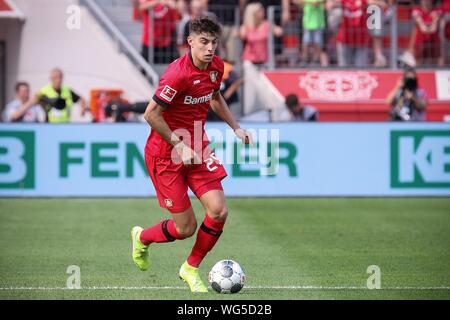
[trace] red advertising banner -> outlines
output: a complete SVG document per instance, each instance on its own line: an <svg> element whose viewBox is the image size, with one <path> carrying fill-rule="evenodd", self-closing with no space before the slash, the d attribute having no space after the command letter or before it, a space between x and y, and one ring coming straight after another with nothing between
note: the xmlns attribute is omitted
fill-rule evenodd
<svg viewBox="0 0 450 320"><path fill-rule="evenodd" d="M296 92L303 104L312 105L320 110L321 116L321 121L388 121L390 107L386 102L387 97L401 79L403 75L401 71L374 71L370 70L364 71L346 70L308 71L282 71L264 72L264 74L282 96ZM427 119L433 121L443 121L445 116L450 114L450 71L417 71L419 87L425 91L429 102L427 110Z"/></svg>

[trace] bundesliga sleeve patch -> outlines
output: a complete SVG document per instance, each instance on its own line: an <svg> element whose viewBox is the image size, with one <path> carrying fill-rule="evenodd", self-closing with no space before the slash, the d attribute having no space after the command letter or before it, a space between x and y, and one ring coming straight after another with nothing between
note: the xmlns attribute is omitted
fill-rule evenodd
<svg viewBox="0 0 450 320"><path fill-rule="evenodd" d="M172 88L168 85L165 85L165 86L159 95L161 97L165 99L166 101L171 102L175 96L177 92L178 91Z"/></svg>

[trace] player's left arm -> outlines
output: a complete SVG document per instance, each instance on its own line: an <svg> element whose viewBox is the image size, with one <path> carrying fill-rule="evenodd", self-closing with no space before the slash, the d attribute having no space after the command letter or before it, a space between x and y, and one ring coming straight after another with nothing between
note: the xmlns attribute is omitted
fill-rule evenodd
<svg viewBox="0 0 450 320"><path fill-rule="evenodd" d="M235 119L229 108L220 91L214 92L214 94L210 104L213 111L233 129L237 137L242 140L243 143L253 145L253 139L251 133L240 127L238 123Z"/></svg>

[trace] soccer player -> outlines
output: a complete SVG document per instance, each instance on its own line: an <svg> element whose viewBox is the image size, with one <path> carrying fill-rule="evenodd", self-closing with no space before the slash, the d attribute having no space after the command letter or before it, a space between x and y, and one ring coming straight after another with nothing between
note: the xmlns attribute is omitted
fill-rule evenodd
<svg viewBox="0 0 450 320"><path fill-rule="evenodd" d="M209 107L233 129L237 137L247 144L252 144L252 136L248 131L241 129L231 113L220 92L220 85L224 70L224 62L215 53L221 32L220 26L210 18L202 17L190 21L188 41L190 51L169 65L162 76L157 90L147 108L144 116L152 129L145 148L145 160L148 172L155 187L160 206L168 210L172 217L146 229L136 226L131 231L133 248L132 257L138 268L144 271L149 268L149 245L185 239L193 235L197 229L197 222L187 192L189 187L202 204L206 211L205 217L197 233L197 238L190 254L179 270L179 277L186 282L192 292L208 292L197 271L200 264L206 255L215 245L222 232L228 213L221 181L227 174L221 163L209 148L204 126Z"/></svg>

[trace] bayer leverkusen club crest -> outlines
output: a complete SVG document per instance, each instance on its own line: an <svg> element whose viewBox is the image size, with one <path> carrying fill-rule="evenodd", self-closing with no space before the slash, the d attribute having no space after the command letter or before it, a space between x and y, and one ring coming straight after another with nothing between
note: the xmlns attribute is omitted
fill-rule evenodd
<svg viewBox="0 0 450 320"><path fill-rule="evenodd" d="M216 82L218 73L217 71L211 71L210 73L210 77L212 82Z"/></svg>
<svg viewBox="0 0 450 320"><path fill-rule="evenodd" d="M167 198L168 199L164 199L164 201L167 207L171 207L173 206L173 202L172 200Z"/></svg>

